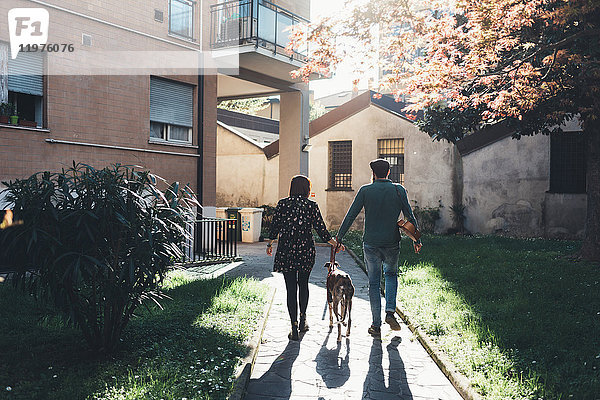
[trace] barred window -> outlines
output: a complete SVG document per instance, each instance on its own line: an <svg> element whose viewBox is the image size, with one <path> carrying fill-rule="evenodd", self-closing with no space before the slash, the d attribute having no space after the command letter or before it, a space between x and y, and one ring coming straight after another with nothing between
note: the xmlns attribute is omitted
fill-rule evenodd
<svg viewBox="0 0 600 400"><path fill-rule="evenodd" d="M329 189L338 190L352 190L352 141L336 141L334 142L329 142Z"/></svg>
<svg viewBox="0 0 600 400"><path fill-rule="evenodd" d="M551 135L550 168L550 192L557 193L586 193L586 176L585 143L582 132L565 132Z"/></svg>
<svg viewBox="0 0 600 400"><path fill-rule="evenodd" d="M393 182L403 184L404 182L404 139L400 138L395 139L378 139L378 157L387 160L390 164L390 173L389 177Z"/></svg>

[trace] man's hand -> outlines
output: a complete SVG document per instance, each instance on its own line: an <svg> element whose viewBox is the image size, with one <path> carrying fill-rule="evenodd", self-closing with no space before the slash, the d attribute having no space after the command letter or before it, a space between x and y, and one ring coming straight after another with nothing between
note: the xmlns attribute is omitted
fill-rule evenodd
<svg viewBox="0 0 600 400"><path fill-rule="evenodd" d="M338 238L333 238L327 242L335 249L336 249L336 253L338 253L341 251L345 251L345 246L336 239Z"/></svg>
<svg viewBox="0 0 600 400"><path fill-rule="evenodd" d="M416 254L420 254L419 253L422 247L422 243L413 242L413 244L414 250Z"/></svg>

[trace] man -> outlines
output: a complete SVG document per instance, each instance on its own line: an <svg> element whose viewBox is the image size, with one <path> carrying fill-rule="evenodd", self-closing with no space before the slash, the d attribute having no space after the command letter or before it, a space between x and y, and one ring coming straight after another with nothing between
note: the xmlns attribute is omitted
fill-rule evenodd
<svg viewBox="0 0 600 400"><path fill-rule="evenodd" d="M397 222L400 213L417 228L417 223L407 197L406 189L402 185L393 183L388 177L390 170L389 162L383 159L377 159L370 162L370 166L373 173L373 182L362 186L356 195L342 223L337 238L339 243L363 207L365 208L365 216L363 240L364 255L369 281L369 296L372 314L372 324L368 331L372 336L379 336L381 332L381 303L380 286L382 267L385 278L385 309L386 313L385 322L389 324L392 330L400 330L400 326L394 315L396 306L397 278L400 236L398 231ZM420 241L413 243L415 253L419 252L422 245Z"/></svg>

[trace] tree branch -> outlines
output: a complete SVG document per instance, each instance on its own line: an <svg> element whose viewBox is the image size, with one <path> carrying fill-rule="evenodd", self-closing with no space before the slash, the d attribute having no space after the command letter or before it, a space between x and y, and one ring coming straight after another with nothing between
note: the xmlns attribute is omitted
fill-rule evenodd
<svg viewBox="0 0 600 400"><path fill-rule="evenodd" d="M574 40L589 36L600 35L600 30L592 30L586 31L584 30L561 40L555 43L552 43L541 47L528 56L522 59L519 64L509 69L505 69L506 65L502 66L500 71L489 72L485 74L478 75L479 79L481 77L493 76L507 74L513 71L517 70L525 63L532 58L536 56L542 52L547 50L554 49L555 52L562 47L574 41ZM515 59L511 58L507 63Z"/></svg>

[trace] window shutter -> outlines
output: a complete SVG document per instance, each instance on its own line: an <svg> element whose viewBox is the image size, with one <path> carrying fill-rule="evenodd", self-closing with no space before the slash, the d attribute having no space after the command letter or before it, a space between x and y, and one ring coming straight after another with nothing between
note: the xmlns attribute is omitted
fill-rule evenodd
<svg viewBox="0 0 600 400"><path fill-rule="evenodd" d="M193 86L177 82L151 77L150 86L150 120L163 123L188 127L193 127Z"/></svg>
<svg viewBox="0 0 600 400"><path fill-rule="evenodd" d="M8 63L8 90L15 92L39 96L43 96L43 59L41 54L37 53L20 52L16 59L9 58Z"/></svg>

